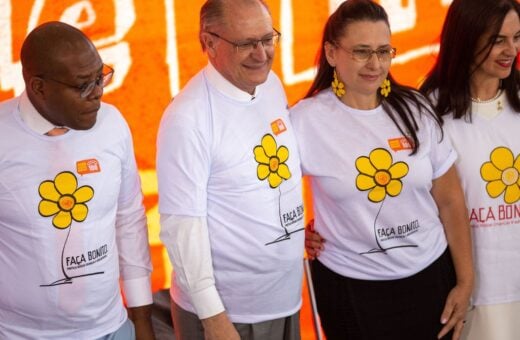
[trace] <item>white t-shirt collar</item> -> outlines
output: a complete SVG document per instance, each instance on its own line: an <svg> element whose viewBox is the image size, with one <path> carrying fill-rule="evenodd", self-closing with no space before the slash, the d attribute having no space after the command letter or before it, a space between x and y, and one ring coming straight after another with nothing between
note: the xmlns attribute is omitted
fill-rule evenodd
<svg viewBox="0 0 520 340"><path fill-rule="evenodd" d="M21 118L30 129L42 135L46 134L48 131L52 130L55 126L47 120L38 112L29 99L25 90L20 96L19 107L19 111Z"/></svg>
<svg viewBox="0 0 520 340"><path fill-rule="evenodd" d="M216 88L221 92L227 96L241 102L249 102L253 100L257 97L258 93L258 85L255 89L253 95L238 88L221 75L209 61L205 73L207 79L210 84Z"/></svg>
<svg viewBox="0 0 520 340"><path fill-rule="evenodd" d="M502 93L496 98L492 100L484 102L476 102L472 101L471 106L472 113L480 116L485 119L490 120L494 118L499 115L504 108L504 104L507 102L506 91L502 90Z"/></svg>

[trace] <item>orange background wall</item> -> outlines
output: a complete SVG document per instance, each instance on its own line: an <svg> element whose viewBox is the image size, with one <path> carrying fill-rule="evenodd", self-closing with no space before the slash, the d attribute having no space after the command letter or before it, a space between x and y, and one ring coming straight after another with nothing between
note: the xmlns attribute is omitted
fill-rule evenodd
<svg viewBox="0 0 520 340"><path fill-rule="evenodd" d="M159 219L157 209L157 184L155 176L155 143L156 133L162 112L170 100L195 73L206 64L206 57L202 54L198 40L198 15L202 0L88 0L81 1L65 0L0 0L0 101L21 93L23 89L19 59L19 51L24 38L30 30L39 24L51 20L61 20L79 27L94 41L105 63L112 65L116 71L113 83L106 88L104 101L115 104L124 114L133 132L136 156L141 174L150 229L150 241L154 263L153 290L169 286L170 265L165 251L159 240ZM274 26L282 32L282 40L277 52L274 68L285 84L290 104L295 103L304 93L309 85L323 25L327 17L341 1L325 0L268 0L274 20ZM439 32L450 0L379 0L389 13L393 34L392 43L399 53L393 63L391 71L398 80L415 87L433 63Z"/></svg>

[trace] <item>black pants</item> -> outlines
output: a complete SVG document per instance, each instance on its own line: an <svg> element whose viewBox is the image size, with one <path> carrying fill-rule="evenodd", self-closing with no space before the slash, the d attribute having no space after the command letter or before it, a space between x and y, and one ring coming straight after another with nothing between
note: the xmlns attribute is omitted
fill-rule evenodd
<svg viewBox="0 0 520 340"><path fill-rule="evenodd" d="M443 326L440 322L441 316L448 293L455 285L455 274L451 257L447 249L437 260L424 270L410 277L396 280L376 281L359 280L344 277L330 270L317 260L312 261L311 267L318 309L323 329L328 340L436 340L439 332ZM452 338L452 332L442 338L447 340Z"/></svg>

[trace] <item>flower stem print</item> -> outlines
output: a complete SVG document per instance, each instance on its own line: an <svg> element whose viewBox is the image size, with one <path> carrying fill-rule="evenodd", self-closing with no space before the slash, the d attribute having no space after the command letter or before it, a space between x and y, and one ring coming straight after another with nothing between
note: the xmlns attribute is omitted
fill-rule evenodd
<svg viewBox="0 0 520 340"><path fill-rule="evenodd" d="M304 228L300 228L292 231L290 233L289 231L284 225L282 220L281 201L281 197L282 195L280 187L279 189L279 198L278 202L279 206L279 210L278 212L280 224L284 230L284 234L283 234L274 240L266 243L265 245L269 245L283 241L290 239L290 236L293 234L304 230Z"/></svg>
<svg viewBox="0 0 520 340"><path fill-rule="evenodd" d="M61 266L64 277L49 284L43 284L39 286L45 287L63 284L71 284L73 278L85 276L102 274L104 272L99 272L75 276L69 276L65 270L64 261L64 254L66 245L70 235L72 221L83 222L86 218L88 214L88 207L85 203L89 201L93 198L94 192L93 187L87 186L77 187L77 177L71 172L65 171L58 174L53 181L49 180L43 181L40 185L38 190L41 198L38 208L40 215L44 217L49 217L53 216L52 225L58 229L69 229L61 253Z"/></svg>
<svg viewBox="0 0 520 340"><path fill-rule="evenodd" d="M382 202L375 217L373 226L375 239L377 247L365 252L359 254L386 253L387 250L396 248L411 247L417 247L417 245L402 245L385 248L383 248L379 240L377 230L377 220L380 214L385 200L387 196L394 197L398 196L401 192L403 185L401 179L407 175L409 170L408 165L402 161L394 163L391 155L386 149L380 148L376 148L370 152L369 156L361 156L356 159L355 165L359 173L356 179L356 188L361 191L365 191L370 190L368 194L368 200L374 203Z"/></svg>
<svg viewBox="0 0 520 340"><path fill-rule="evenodd" d="M303 228L290 232L288 230L284 225L282 220L281 203L282 192L280 186L284 180L288 180L291 176L291 172L286 162L289 157L289 151L287 147L282 145L283 146L278 147L275 139L271 134L266 134L262 137L261 144L254 147L253 151L255 160L258 164L257 169L257 178L262 181L268 178L268 181L270 188L274 189L278 188L279 194L279 198L278 200L280 224L284 232L283 234L274 240L265 244L268 245L290 239L290 235L303 230Z"/></svg>
<svg viewBox="0 0 520 340"><path fill-rule="evenodd" d="M507 204L513 204L520 200L520 153L515 159L512 151L506 147L501 146L494 149L490 155L490 161L483 164L480 169L480 173L483 180L487 182L486 186L486 190L489 196L493 198L497 198L504 192L504 202Z"/></svg>

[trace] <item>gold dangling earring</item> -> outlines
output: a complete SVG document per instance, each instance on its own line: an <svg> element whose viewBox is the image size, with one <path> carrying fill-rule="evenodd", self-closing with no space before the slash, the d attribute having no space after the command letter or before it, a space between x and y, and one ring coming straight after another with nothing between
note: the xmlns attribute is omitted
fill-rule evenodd
<svg viewBox="0 0 520 340"><path fill-rule="evenodd" d="M334 69L333 76L333 80L331 84L332 88L332 90L338 98L341 98L345 93L345 88L344 83L340 81L337 75L335 67Z"/></svg>
<svg viewBox="0 0 520 340"><path fill-rule="evenodd" d="M385 97L385 98L388 97L388 96L391 91L391 85L389 80L387 79L385 79L380 86L381 90L380 91L381 95Z"/></svg>

